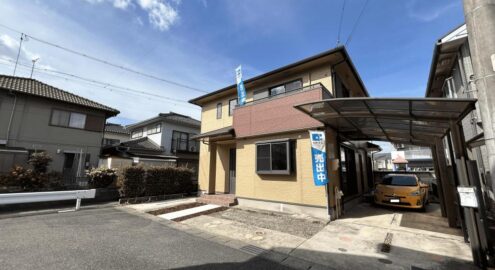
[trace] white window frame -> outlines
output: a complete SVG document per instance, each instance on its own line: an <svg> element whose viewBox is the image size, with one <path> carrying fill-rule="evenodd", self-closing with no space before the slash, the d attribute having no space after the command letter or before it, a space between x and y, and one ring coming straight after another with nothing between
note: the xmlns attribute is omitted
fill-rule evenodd
<svg viewBox="0 0 495 270"><path fill-rule="evenodd" d="M161 131L161 123L157 123L148 127L147 128L147 133L148 135L160 133Z"/></svg>
<svg viewBox="0 0 495 270"><path fill-rule="evenodd" d="M143 137L143 128L141 128L139 129L133 130L131 133L131 139L135 139ZM138 134L140 135L135 135Z"/></svg>

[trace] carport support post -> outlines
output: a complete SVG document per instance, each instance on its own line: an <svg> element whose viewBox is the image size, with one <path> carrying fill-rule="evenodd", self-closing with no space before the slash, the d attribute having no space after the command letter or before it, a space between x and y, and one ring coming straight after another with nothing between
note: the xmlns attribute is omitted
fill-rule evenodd
<svg viewBox="0 0 495 270"><path fill-rule="evenodd" d="M448 221L450 227L457 227L456 217L457 217L454 203L454 187L450 184L450 180L448 176L447 169L446 159L445 154L445 149L443 143L441 139L436 139L435 142L436 156L438 164L440 175L440 187L442 190L444 203Z"/></svg>
<svg viewBox="0 0 495 270"><path fill-rule="evenodd" d="M445 198L443 194L442 182L445 181L441 178L443 177L441 172L440 169L439 161L438 157L436 153L437 149L435 145L431 147L431 150L434 162L433 163L435 171L437 184L437 191L440 204L441 213L442 217L447 217L445 202Z"/></svg>
<svg viewBox="0 0 495 270"><path fill-rule="evenodd" d="M467 172L466 159L467 155L462 127L457 123L451 122L450 126L451 128L452 138L456 159L457 174L460 186L470 186L470 181ZM463 211L465 220L466 227L470 241L474 264L478 266L486 266L486 256L481 248L480 239L477 222L473 208L463 207Z"/></svg>

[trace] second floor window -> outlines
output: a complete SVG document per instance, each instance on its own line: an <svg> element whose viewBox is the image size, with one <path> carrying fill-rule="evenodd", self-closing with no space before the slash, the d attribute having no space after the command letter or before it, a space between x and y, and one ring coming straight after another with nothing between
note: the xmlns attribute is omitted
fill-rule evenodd
<svg viewBox="0 0 495 270"><path fill-rule="evenodd" d="M160 133L161 131L161 124L159 123L148 127L147 132L148 135L153 134Z"/></svg>
<svg viewBox="0 0 495 270"><path fill-rule="evenodd" d="M189 149L189 134L184 132L176 131L174 129L172 136L172 151L188 151Z"/></svg>
<svg viewBox="0 0 495 270"><path fill-rule="evenodd" d="M231 99L229 102L229 116L232 116L233 114L234 108L237 106L238 102L237 98L235 99Z"/></svg>
<svg viewBox="0 0 495 270"><path fill-rule="evenodd" d="M131 137L132 139L139 138L143 136L143 129L137 129L139 130L135 130L131 132Z"/></svg>
<svg viewBox="0 0 495 270"><path fill-rule="evenodd" d="M221 119L222 115L222 103L218 103L216 107L216 117L217 119Z"/></svg>
<svg viewBox="0 0 495 270"><path fill-rule="evenodd" d="M85 128L86 120L86 114L79 113L60 110L54 110L53 109L50 123L55 126L68 127L74 128L83 129Z"/></svg>

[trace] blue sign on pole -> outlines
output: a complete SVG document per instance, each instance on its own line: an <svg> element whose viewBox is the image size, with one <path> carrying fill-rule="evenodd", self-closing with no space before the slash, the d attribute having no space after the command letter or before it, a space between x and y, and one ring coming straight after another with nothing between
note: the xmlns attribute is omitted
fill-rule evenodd
<svg viewBox="0 0 495 270"><path fill-rule="evenodd" d="M329 181L327 171L327 158L325 136L325 131L309 131L310 133L311 148L312 158L313 178L315 186L322 186L327 185Z"/></svg>
<svg viewBox="0 0 495 270"><path fill-rule="evenodd" d="M238 66L235 71L236 71L236 79L238 94L238 104L240 105L244 105L246 101L246 91L243 83L242 76L242 71L241 66Z"/></svg>

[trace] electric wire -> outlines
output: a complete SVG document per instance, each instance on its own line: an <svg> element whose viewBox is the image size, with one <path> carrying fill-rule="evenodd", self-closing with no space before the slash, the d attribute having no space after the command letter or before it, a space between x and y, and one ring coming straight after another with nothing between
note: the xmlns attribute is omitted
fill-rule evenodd
<svg viewBox="0 0 495 270"><path fill-rule="evenodd" d="M112 92L114 91L129 94L133 94L137 97L142 97L144 96L163 99L165 101L171 103L175 105L180 105L176 103L184 103L181 106L187 105L190 108L200 109L199 108L190 104L186 101L156 94L127 87L120 86L105 82L87 78L80 76L64 72L42 68L34 67L34 71L35 70L44 74L47 75L78 83L81 81L88 85L102 88ZM0 58L0 62L1 61L7 62L3 64L12 66L15 61L3 58ZM19 61L18 66L24 67L26 69L31 69L32 67ZM78 78L79 81L73 80ZM66 78L71 77L72 79Z"/></svg>
<svg viewBox="0 0 495 270"><path fill-rule="evenodd" d="M349 46L348 45L351 40L353 34L357 27L362 16L363 15L369 1L370 0L366 0L360 13L354 24L352 29L345 43L345 46Z"/></svg>
<svg viewBox="0 0 495 270"><path fill-rule="evenodd" d="M161 78L157 76L129 68L122 65L116 64L106 60L89 55L85 53L74 50L55 43L44 40L25 33L4 24L0 23L0 27L22 34L30 39L32 39L39 42L65 51L103 64L126 71L132 73L145 77L153 79L184 88L199 92L206 93L210 93L204 90L181 83L177 82L167 79Z"/></svg>

